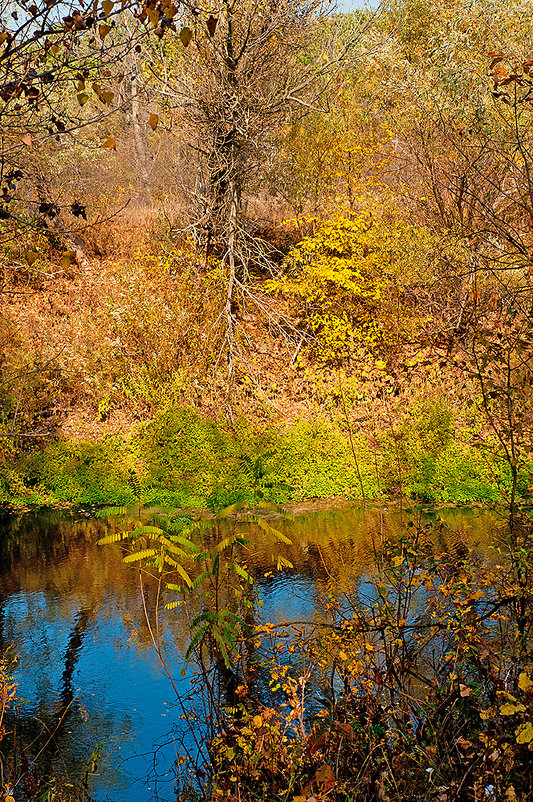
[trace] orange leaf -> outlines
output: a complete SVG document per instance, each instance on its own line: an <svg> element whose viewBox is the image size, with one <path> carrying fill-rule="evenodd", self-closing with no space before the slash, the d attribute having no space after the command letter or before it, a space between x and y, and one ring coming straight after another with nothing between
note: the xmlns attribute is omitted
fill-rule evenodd
<svg viewBox="0 0 533 802"><path fill-rule="evenodd" d="M153 113L151 113L149 117L149 124L152 130L155 131L157 127L159 120L159 118L157 114Z"/></svg>
<svg viewBox="0 0 533 802"><path fill-rule="evenodd" d="M116 141L114 137L110 137L112 138L108 138L102 145L102 148L107 148L111 149L116 150Z"/></svg>

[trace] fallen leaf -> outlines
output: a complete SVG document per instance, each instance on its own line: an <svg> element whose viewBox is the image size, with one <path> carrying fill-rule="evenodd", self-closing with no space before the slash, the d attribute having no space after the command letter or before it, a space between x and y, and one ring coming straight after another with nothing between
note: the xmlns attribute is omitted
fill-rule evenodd
<svg viewBox="0 0 533 802"><path fill-rule="evenodd" d="M152 112L149 116L149 124L152 130L155 131L158 125L159 119L158 115Z"/></svg>
<svg viewBox="0 0 533 802"><path fill-rule="evenodd" d="M21 141L28 147L31 149L33 149L32 135L29 133L21 137Z"/></svg>
<svg viewBox="0 0 533 802"><path fill-rule="evenodd" d="M102 148L107 148L111 149L116 150L116 141L114 137L110 137L112 138L108 138L102 145Z"/></svg>

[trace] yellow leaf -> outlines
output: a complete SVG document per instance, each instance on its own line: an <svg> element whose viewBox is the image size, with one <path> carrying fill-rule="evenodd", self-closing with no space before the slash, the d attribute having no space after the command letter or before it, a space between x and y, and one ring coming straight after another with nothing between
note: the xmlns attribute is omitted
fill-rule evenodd
<svg viewBox="0 0 533 802"><path fill-rule="evenodd" d="M39 253L35 251L26 251L25 258L29 266L33 265L39 256Z"/></svg>
<svg viewBox="0 0 533 802"><path fill-rule="evenodd" d="M68 250L68 251L63 252L62 257L62 265L63 269L68 269L72 263L76 263L76 253L73 251Z"/></svg>
<svg viewBox="0 0 533 802"><path fill-rule="evenodd" d="M526 691L533 687L533 682L526 673L520 673L519 678L518 685L521 690Z"/></svg>
<svg viewBox="0 0 533 802"><path fill-rule="evenodd" d="M110 14L114 6L114 3L110 0L105 0L102 3L101 7L104 12L106 17Z"/></svg>
<svg viewBox="0 0 533 802"><path fill-rule="evenodd" d="M533 723L528 722L521 725L515 730L516 740L517 744L530 744L533 740Z"/></svg>
<svg viewBox="0 0 533 802"><path fill-rule="evenodd" d="M261 715L255 715L252 720L252 723L253 729L258 729L262 726L263 722L263 719Z"/></svg>
<svg viewBox="0 0 533 802"><path fill-rule="evenodd" d="M500 714L504 716L510 715L514 715L516 713L521 712L525 712L526 708L523 704L519 704L505 703L500 709Z"/></svg>

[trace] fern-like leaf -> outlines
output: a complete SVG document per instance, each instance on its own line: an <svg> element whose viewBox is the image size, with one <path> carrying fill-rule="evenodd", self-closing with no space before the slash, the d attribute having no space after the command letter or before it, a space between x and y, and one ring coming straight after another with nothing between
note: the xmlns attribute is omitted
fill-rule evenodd
<svg viewBox="0 0 533 802"><path fill-rule="evenodd" d="M158 553L155 549L145 549L128 555L124 558L124 562L127 563L133 562L137 560L142 560L153 557Z"/></svg>
<svg viewBox="0 0 533 802"><path fill-rule="evenodd" d="M192 581L189 575L183 567L183 566L179 564L180 563L176 564L176 569L180 575L184 580L190 589L192 585Z"/></svg>
<svg viewBox="0 0 533 802"><path fill-rule="evenodd" d="M129 532L120 532L107 535L97 541L97 545L106 545L116 543L128 538L130 534Z"/></svg>
<svg viewBox="0 0 533 802"><path fill-rule="evenodd" d="M286 536L278 530L273 527L260 517L254 516L253 521L262 529L267 533L272 536L276 539L289 545L292 545L292 541Z"/></svg>
<svg viewBox="0 0 533 802"><path fill-rule="evenodd" d="M235 563L229 563L229 567L233 568L234 571L246 581L250 584L253 584L254 581L252 576L243 568L239 564Z"/></svg>
<svg viewBox="0 0 533 802"><path fill-rule="evenodd" d="M196 631L191 640L185 654L185 659L188 660L193 650L199 641L203 636L209 627L208 622L199 627Z"/></svg>

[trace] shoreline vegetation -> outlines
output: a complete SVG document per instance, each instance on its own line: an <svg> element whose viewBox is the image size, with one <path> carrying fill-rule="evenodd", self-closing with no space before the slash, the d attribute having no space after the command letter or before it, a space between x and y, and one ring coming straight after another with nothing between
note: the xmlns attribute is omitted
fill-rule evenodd
<svg viewBox="0 0 533 802"><path fill-rule="evenodd" d="M297 421L282 430L269 423L257 427L245 420L232 424L222 418L205 420L195 408L167 408L134 430L128 439L112 435L95 442L59 440L18 458L10 468L0 468L0 505L12 511L59 505L128 505L142 498L144 503L178 507L226 506L234 502L251 500L255 490L261 489L270 500L281 503L337 497L353 500L380 500L402 496L427 503L505 505L511 489L511 476L504 463L479 448L471 431L456 428L451 410L440 402L415 404L400 429L381 434L347 431L345 420L333 421L327 418ZM529 503L533 463L522 466L517 502ZM250 465L260 459L262 475L254 477Z"/></svg>

